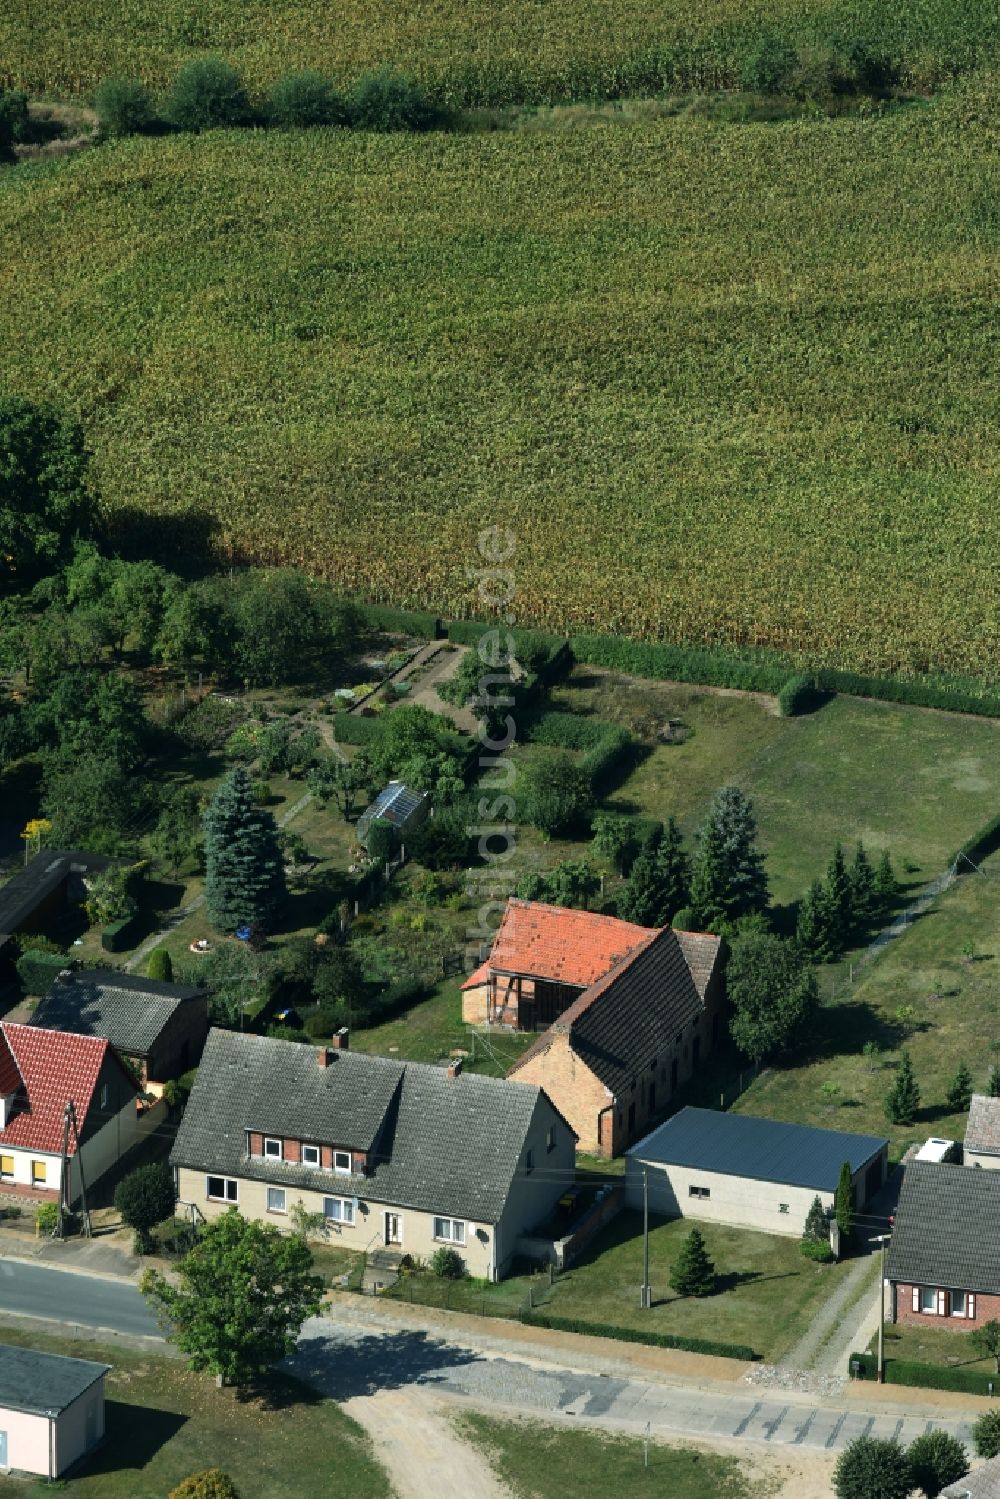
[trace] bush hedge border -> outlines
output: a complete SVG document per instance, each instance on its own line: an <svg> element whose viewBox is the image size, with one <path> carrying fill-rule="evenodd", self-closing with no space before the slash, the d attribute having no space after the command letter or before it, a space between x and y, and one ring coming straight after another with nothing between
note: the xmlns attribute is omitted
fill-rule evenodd
<svg viewBox="0 0 1000 1499"><path fill-rule="evenodd" d="M519 1314L519 1321L528 1325L658 1347L734 1359L745 1362L757 1361L760 1356L748 1346L597 1323L591 1323L576 1318L555 1316L544 1312L526 1311Z"/></svg>
<svg viewBox="0 0 1000 1499"><path fill-rule="evenodd" d="M986 1371L976 1371L954 1366L941 1366L914 1361L887 1358L885 1362L885 1381L889 1383L911 1387L943 1389L990 1397L990 1385L1000 1395L1000 1375ZM877 1379L877 1356L868 1352L851 1352L848 1361L848 1374L859 1379L873 1381ZM858 1366L856 1375L853 1368L856 1362Z"/></svg>

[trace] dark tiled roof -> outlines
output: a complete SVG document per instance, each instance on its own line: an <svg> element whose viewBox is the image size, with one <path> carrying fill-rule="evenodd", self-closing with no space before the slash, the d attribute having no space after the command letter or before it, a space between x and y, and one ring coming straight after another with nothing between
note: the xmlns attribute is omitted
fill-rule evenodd
<svg viewBox="0 0 1000 1499"><path fill-rule="evenodd" d="M0 947L30 919L38 906L72 874L97 872L122 862L113 858L70 850L42 850L9 880L0 890Z"/></svg>
<svg viewBox="0 0 1000 1499"><path fill-rule="evenodd" d="M974 1468L965 1476L943 1490L938 1499L1000 1499L1000 1458L994 1458Z"/></svg>
<svg viewBox="0 0 1000 1499"><path fill-rule="evenodd" d="M550 1107L539 1089L465 1073L451 1079L444 1068L345 1051L331 1051L326 1069L318 1065L316 1048L298 1043L212 1030L171 1158L173 1164L229 1175L329 1192L349 1191L372 1201L458 1215L488 1224L498 1221L538 1102ZM347 1178L286 1163L246 1158L245 1138L247 1128L314 1143L348 1146L369 1153L370 1175Z"/></svg>
<svg viewBox="0 0 1000 1499"><path fill-rule="evenodd" d="M187 1001L206 997L204 990L151 980L112 970L80 970L57 980L35 1009L30 1023L56 1030L103 1037L124 1054L141 1057L148 1055L177 1009Z"/></svg>
<svg viewBox="0 0 1000 1499"><path fill-rule="evenodd" d="M843 1162L849 1161L854 1174L889 1143L883 1138L786 1123L759 1117L686 1107L625 1153L639 1159L827 1192L835 1191Z"/></svg>
<svg viewBox="0 0 1000 1499"><path fill-rule="evenodd" d="M676 936L700 997L704 1000L709 984L718 964L720 949L720 939L708 933L676 931Z"/></svg>
<svg viewBox="0 0 1000 1499"><path fill-rule="evenodd" d="M638 1071L664 1056L683 1028L703 1014L702 992L693 977L679 935L668 927L646 935L645 940L601 979L586 989L510 1070L512 1076L526 1061L547 1051L556 1035L568 1034L572 1050L614 1095L623 1092ZM717 960L722 939L706 936L703 942L712 944ZM705 949L699 951L699 966L711 976Z"/></svg>
<svg viewBox="0 0 1000 1499"><path fill-rule="evenodd" d="M495 937L488 964L489 968L498 972L521 974L583 988L604 976L621 959L651 936L651 930L609 916L511 897L508 901Z"/></svg>
<svg viewBox="0 0 1000 1499"><path fill-rule="evenodd" d="M1000 1294L1000 1172L947 1164L915 1162L905 1166L891 1242L888 1246L886 1276L896 1282L949 1287L991 1294Z"/></svg>
<svg viewBox="0 0 1000 1499"><path fill-rule="evenodd" d="M973 1095L970 1105L968 1123L965 1138L965 1149L979 1153L1000 1155L1000 1098L980 1095Z"/></svg>
<svg viewBox="0 0 1000 1499"><path fill-rule="evenodd" d="M42 1415L55 1415L65 1409L112 1367L104 1364L0 1343L0 1407Z"/></svg>

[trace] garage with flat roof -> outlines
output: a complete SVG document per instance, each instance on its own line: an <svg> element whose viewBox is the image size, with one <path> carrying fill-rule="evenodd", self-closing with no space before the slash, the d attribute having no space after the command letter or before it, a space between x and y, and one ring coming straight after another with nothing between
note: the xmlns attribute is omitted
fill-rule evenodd
<svg viewBox="0 0 1000 1499"><path fill-rule="evenodd" d="M856 1210L860 1212L884 1183L887 1172L888 1139L687 1106L626 1151L626 1202L630 1208L642 1210L644 1181L648 1183L649 1211L665 1217L691 1217L800 1237L808 1211L816 1195L831 1210L843 1162L850 1163Z"/></svg>

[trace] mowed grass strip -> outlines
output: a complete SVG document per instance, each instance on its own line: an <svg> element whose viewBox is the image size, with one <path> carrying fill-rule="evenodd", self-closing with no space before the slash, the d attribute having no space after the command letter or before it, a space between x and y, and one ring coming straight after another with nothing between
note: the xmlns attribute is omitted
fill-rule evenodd
<svg viewBox="0 0 1000 1499"><path fill-rule="evenodd" d="M299 1381L275 1372L258 1393L243 1398L233 1388L217 1389L211 1376L188 1372L182 1360L164 1355L135 1353L121 1347L56 1336L33 1327L29 1332L2 1325L0 1341L112 1364L106 1383L106 1437L103 1445L64 1486L78 1499L161 1499L189 1474L218 1466L230 1475L244 1499L297 1499L320 1492L332 1499L384 1499L392 1491L387 1475L375 1460L366 1434L331 1401L320 1398ZM0 1494L12 1496L49 1492L47 1485L0 1478Z"/></svg>
<svg viewBox="0 0 1000 1499"><path fill-rule="evenodd" d="M774 28L804 47L860 35L898 60L906 77L922 85L944 77L990 51L997 39L997 14L990 0L966 0L961 8L946 0L887 6L874 0L764 0L749 13L739 0L510 0L442 0L413 8L392 0L364 0L335 12L297 0L250 0L236 8L220 0L123 1L54 1L10 0L0 15L0 80L39 91L89 95L104 78L124 73L139 75L163 88L183 64L203 52L219 51L243 69L252 85L261 89L284 71L318 66L344 82L371 68L388 65L415 73L443 99L486 104L606 97L674 84L686 88L733 87L750 37Z"/></svg>
<svg viewBox="0 0 1000 1499"><path fill-rule="evenodd" d="M642 1439L576 1429L569 1431L526 1419L500 1419L475 1413L463 1413L455 1422L460 1435L478 1448L516 1499L563 1499L567 1495L628 1494L637 1498L668 1495L670 1499L749 1499L761 1490L748 1484L737 1460L685 1447L651 1443L646 1461Z"/></svg>
<svg viewBox="0 0 1000 1499"><path fill-rule="evenodd" d="M128 142L0 176L0 232L11 253L0 327L12 389L72 406L86 423L111 520L148 538L148 514L182 555L193 539L186 513L210 516L221 553L302 563L354 590L458 613L474 609L477 538L488 523L511 530L518 616L546 625L766 645L873 670L938 666L983 673L1000 645L994 537L997 468L992 197L991 87L984 81L920 109L881 119L730 128L677 120L553 135L384 138L332 132L234 133Z"/></svg>

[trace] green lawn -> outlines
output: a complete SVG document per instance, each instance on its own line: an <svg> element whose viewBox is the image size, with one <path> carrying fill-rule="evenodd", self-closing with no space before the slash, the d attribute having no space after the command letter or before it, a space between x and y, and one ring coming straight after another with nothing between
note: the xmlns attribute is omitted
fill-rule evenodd
<svg viewBox="0 0 1000 1499"><path fill-rule="evenodd" d="M321 1492L330 1499L385 1499L391 1488L361 1429L332 1402L318 1397L299 1381L280 1375L271 1376L262 1395L242 1401L233 1389L217 1389L211 1376L189 1373L181 1359L131 1352L119 1347L62 1338L33 1329L29 1332L0 1328L0 1341L111 1363L106 1387L107 1439L100 1450L65 1487L80 1499L161 1499L188 1474L219 1465L233 1477L243 1499L298 1499ZM0 1479L0 1495L49 1494L47 1484Z"/></svg>
<svg viewBox="0 0 1000 1499"><path fill-rule="evenodd" d="M932 1326L933 1319L926 1319L926 1324L886 1324L884 1332L885 1358L958 1367L990 1375L996 1372L996 1362L991 1357L981 1358L972 1344L970 1334L957 1327ZM871 1352L877 1352L877 1332L868 1347Z"/></svg>
<svg viewBox="0 0 1000 1499"><path fill-rule="evenodd" d="M854 986L820 1010L810 1048L799 1059L765 1071L736 1104L737 1111L842 1129L888 1135L892 1155L898 1158L909 1144L933 1135L962 1140L967 1116L949 1110L945 1096L960 1060L968 1062L977 1090L984 1088L995 1045L1000 1048L1000 900L1000 859L999 855L983 864L983 874L966 874L878 958ZM913 1126L889 1125L882 1107L898 1059L901 1034L895 1015L901 1004L914 1006L913 1030L906 1041L921 1094L921 1107ZM871 1038L884 1049L872 1071L862 1055L862 1047ZM962 952L969 941L976 950L972 962Z"/></svg>
<svg viewBox="0 0 1000 1499"><path fill-rule="evenodd" d="M564 1499L568 1496L628 1495L633 1499L750 1499L764 1490L748 1485L736 1460L681 1446L650 1443L647 1468L641 1438L606 1435L579 1429L569 1431L525 1419L503 1420L467 1412L455 1421L460 1435L481 1450L515 1499Z"/></svg>

